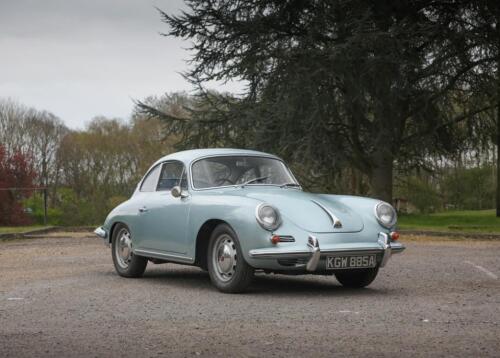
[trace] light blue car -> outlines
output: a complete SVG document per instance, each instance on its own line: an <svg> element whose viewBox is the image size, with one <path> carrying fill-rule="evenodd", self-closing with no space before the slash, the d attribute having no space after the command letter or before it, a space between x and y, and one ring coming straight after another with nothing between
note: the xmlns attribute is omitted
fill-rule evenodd
<svg viewBox="0 0 500 358"><path fill-rule="evenodd" d="M285 163L277 156L255 151L231 149L199 149L179 152L163 157L154 164L140 182L131 198L118 206L108 215L103 226L96 229L95 233L111 246L114 265L118 274L127 277L139 277L144 273L148 261L158 264L167 262L199 266L208 271L213 284L222 292L241 292L249 286L256 270L268 273L334 275L342 285L350 287L365 287L374 280L380 268L385 266L391 255L404 251L404 246L396 241L399 235L395 230L397 216L392 206L382 201L362 197L306 193L302 188Z"/></svg>

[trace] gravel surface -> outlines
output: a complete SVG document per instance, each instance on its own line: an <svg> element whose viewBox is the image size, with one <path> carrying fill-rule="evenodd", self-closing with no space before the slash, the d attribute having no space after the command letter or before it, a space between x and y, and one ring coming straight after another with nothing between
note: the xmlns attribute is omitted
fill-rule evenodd
<svg viewBox="0 0 500 358"><path fill-rule="evenodd" d="M307 276L258 275L249 293L236 295L222 294L213 288L206 273L197 268L172 264L150 265L142 279L125 279L115 275L109 251L98 238L62 237L0 242L0 357L74 357L137 357L180 356L283 357L306 356L316 357L351 356L500 356L500 241L440 241L431 238L407 241L407 249L403 254L394 256L369 288L356 290L342 288L333 277Z"/></svg>

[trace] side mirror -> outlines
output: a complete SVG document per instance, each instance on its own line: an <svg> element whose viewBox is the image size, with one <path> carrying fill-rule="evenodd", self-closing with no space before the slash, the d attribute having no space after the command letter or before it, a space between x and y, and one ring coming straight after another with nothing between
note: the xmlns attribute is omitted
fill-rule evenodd
<svg viewBox="0 0 500 358"><path fill-rule="evenodd" d="M171 193L173 197L178 198L185 198L189 196L189 194L185 192L183 192L180 186L175 186L171 189Z"/></svg>

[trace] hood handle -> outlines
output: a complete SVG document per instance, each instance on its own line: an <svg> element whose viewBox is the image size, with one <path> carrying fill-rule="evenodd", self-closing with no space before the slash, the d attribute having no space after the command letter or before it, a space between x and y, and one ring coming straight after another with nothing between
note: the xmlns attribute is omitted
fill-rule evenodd
<svg viewBox="0 0 500 358"><path fill-rule="evenodd" d="M331 221L334 228L338 229L342 228L342 224L340 220L327 208L316 200L310 200L318 206L327 214Z"/></svg>

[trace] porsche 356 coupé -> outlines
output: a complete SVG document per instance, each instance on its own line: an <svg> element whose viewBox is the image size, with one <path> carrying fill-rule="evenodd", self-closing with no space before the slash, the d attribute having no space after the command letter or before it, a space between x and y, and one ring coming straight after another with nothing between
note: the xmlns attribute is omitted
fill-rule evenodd
<svg viewBox="0 0 500 358"><path fill-rule="evenodd" d="M374 280L380 268L385 266L391 255L404 251L404 246L397 241L399 235L395 230L397 216L392 206L386 202L362 197L305 193L285 162L276 156L256 151L228 149L201 149L180 152L165 156L154 164L139 183L131 198L111 211L104 224L95 231L111 248L114 265L118 274L125 277L139 277L144 273L147 263L174 263L198 266L208 271L212 283L222 292L240 292L249 286L256 270L268 273L334 275L342 285L350 287L365 287Z"/></svg>

